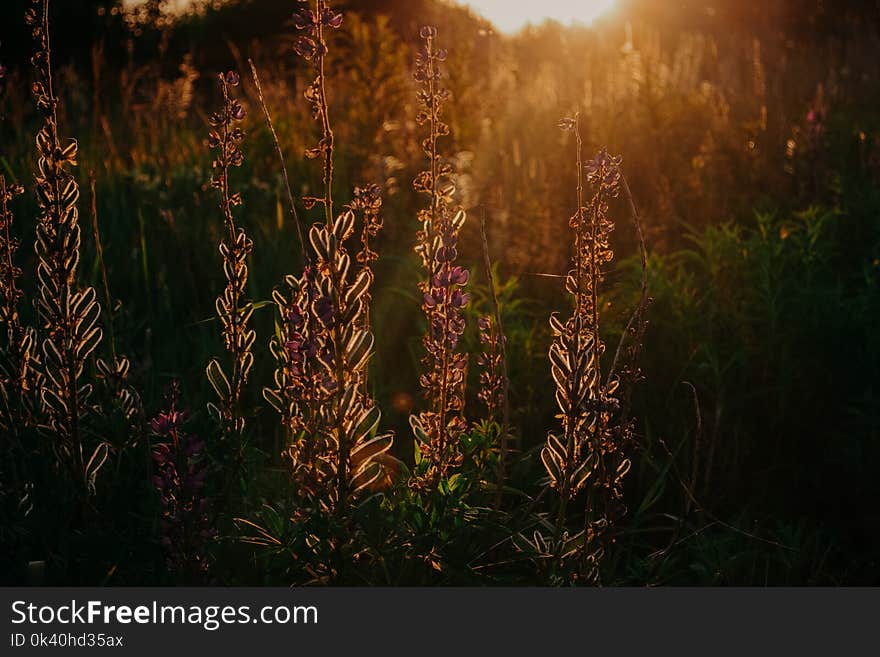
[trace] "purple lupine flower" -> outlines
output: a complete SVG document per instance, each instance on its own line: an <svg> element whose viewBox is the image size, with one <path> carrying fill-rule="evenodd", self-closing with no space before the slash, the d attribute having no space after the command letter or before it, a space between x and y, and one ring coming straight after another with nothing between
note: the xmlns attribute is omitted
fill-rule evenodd
<svg viewBox="0 0 880 657"><path fill-rule="evenodd" d="M450 305L454 308L464 308L469 301L470 295L466 293L462 293L461 290L456 289L452 294L450 301Z"/></svg>
<svg viewBox="0 0 880 657"><path fill-rule="evenodd" d="M343 13L334 13L330 8L324 8L321 17L321 22L325 25L334 29L340 28L343 22Z"/></svg>
<svg viewBox="0 0 880 657"><path fill-rule="evenodd" d="M423 360L426 370L419 380L431 408L418 415L417 420L426 439L418 444L426 466L410 482L416 490L430 490L453 469L461 465L463 458L459 439L466 426L463 414L468 356L455 352L466 327L462 312L470 298L461 288L469 282L470 271L454 264L459 256L457 245L463 222L462 213L454 206L453 167L438 155L438 140L450 134L450 128L442 119L443 105L451 96L442 83L442 63L447 57L446 51L435 49L436 27L424 26L419 33L424 42L417 55L414 77L419 86L417 93L418 109L415 122L429 130L421 145L432 167L418 173L413 180L413 189L431 197L431 204L418 212L421 223L416 251L421 257L426 276L419 284L429 328L423 339L426 354Z"/></svg>
<svg viewBox="0 0 880 657"><path fill-rule="evenodd" d="M150 427L152 431L158 435L163 435L168 434L173 430L185 419L184 414L173 409L166 412L161 412L154 418L150 422Z"/></svg>
<svg viewBox="0 0 880 657"><path fill-rule="evenodd" d="M315 302L314 306L316 315L317 315L319 320L326 326L332 322L333 318L333 313L334 311L332 301L327 297L320 297Z"/></svg>
<svg viewBox="0 0 880 657"><path fill-rule="evenodd" d="M302 327L305 321L305 316L302 309L299 305L294 303L291 306L288 313L288 319L293 327L298 330Z"/></svg>
<svg viewBox="0 0 880 657"><path fill-rule="evenodd" d="M437 287L448 287L452 285L458 285L463 286L467 284L469 280L469 271L459 266L455 266L448 269L444 269L439 275L435 277Z"/></svg>
<svg viewBox="0 0 880 657"><path fill-rule="evenodd" d="M239 101L235 100L231 102L231 107L230 109L232 118L239 121L244 119L246 115L246 111Z"/></svg>
<svg viewBox="0 0 880 657"><path fill-rule="evenodd" d="M315 14L311 9L305 8L294 14L293 21L295 28L299 30L308 30L313 31L316 27L318 22Z"/></svg>
<svg viewBox="0 0 880 657"><path fill-rule="evenodd" d="M160 542L166 550L166 562L169 570L194 581L202 581L208 569L208 562L204 552L207 544L217 533L210 527L208 516L209 501L203 494L208 470L202 457L205 447L204 441L185 432L181 426L188 414L178 409L179 385L175 382L170 386L166 397L167 409L159 413L150 423L150 428L159 439L152 447L152 457L156 470L152 478L154 486L159 493L161 510L160 525L162 532Z"/></svg>
<svg viewBox="0 0 880 657"><path fill-rule="evenodd" d="M318 50L318 46L314 40L309 37L301 36L294 41L294 51L299 55L307 60L313 59Z"/></svg>

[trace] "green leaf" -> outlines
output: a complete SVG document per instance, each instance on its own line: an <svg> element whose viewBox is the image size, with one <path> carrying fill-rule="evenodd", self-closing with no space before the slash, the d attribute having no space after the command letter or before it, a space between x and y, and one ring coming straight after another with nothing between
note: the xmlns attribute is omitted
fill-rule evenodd
<svg viewBox="0 0 880 657"><path fill-rule="evenodd" d="M278 391L270 388L263 388L263 398L279 413L283 413L283 401Z"/></svg>
<svg viewBox="0 0 880 657"><path fill-rule="evenodd" d="M209 363L206 369L206 374L210 383L219 397L224 400L228 399L231 395L231 386L217 359L212 359Z"/></svg>
<svg viewBox="0 0 880 657"><path fill-rule="evenodd" d="M95 494L95 483L98 472L108 459L109 453L108 444L102 441L97 447L92 454L85 468L85 477L90 493Z"/></svg>

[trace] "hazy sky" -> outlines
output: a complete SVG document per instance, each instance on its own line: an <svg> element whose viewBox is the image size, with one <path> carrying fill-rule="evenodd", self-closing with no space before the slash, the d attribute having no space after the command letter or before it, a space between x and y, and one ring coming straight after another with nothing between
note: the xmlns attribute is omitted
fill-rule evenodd
<svg viewBox="0 0 880 657"><path fill-rule="evenodd" d="M494 23L500 30L510 32L518 30L529 22L537 24L548 18L553 18L565 24L575 22L587 25L614 6L616 0L462 0Z"/></svg>

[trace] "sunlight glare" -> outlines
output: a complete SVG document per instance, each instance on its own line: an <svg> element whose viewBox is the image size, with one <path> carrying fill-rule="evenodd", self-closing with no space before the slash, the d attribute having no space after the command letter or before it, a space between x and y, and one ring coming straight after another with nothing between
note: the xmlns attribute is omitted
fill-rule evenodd
<svg viewBox="0 0 880 657"><path fill-rule="evenodd" d="M565 24L574 23L588 25L615 6L616 0L544 0L534 3L521 0L463 0L466 4L489 20L500 30L506 32L515 32L529 24L539 24L546 19L553 19Z"/></svg>

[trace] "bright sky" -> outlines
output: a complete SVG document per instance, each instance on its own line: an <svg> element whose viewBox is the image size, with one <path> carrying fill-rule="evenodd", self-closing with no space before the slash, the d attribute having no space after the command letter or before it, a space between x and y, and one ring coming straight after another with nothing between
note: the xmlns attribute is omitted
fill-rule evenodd
<svg viewBox="0 0 880 657"><path fill-rule="evenodd" d="M516 32L528 23L539 24L546 18L552 18L564 24L577 23L588 25L603 14L613 8L617 0L460 0L491 21L503 32Z"/></svg>

